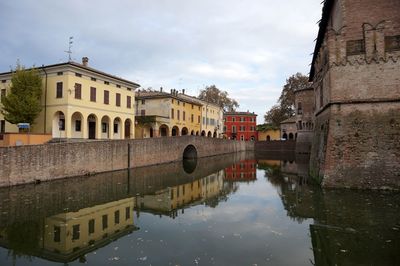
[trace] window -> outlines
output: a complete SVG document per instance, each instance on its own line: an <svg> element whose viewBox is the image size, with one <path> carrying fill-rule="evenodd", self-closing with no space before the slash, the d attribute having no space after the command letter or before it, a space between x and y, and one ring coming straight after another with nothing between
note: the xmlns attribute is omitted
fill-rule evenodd
<svg viewBox="0 0 400 266"><path fill-rule="evenodd" d="M235 122L235 117L232 117L232 122Z"/></svg>
<svg viewBox="0 0 400 266"><path fill-rule="evenodd" d="M302 130L302 121L299 121L298 124L298 129L301 130Z"/></svg>
<svg viewBox="0 0 400 266"><path fill-rule="evenodd" d="M102 218L102 229L105 230L108 226L108 217L107 215L103 215Z"/></svg>
<svg viewBox="0 0 400 266"><path fill-rule="evenodd" d="M94 87L90 87L90 101L95 102L96 102L96 88Z"/></svg>
<svg viewBox="0 0 400 266"><path fill-rule="evenodd" d="M200 119L201 119L199 115L198 117L198 123L200 123Z"/></svg>
<svg viewBox="0 0 400 266"><path fill-rule="evenodd" d="M57 72L58 77L59 76L63 75L63 72Z"/></svg>
<svg viewBox="0 0 400 266"><path fill-rule="evenodd" d="M5 97L6 95L6 89L1 89L1 98Z"/></svg>
<svg viewBox="0 0 400 266"><path fill-rule="evenodd" d="M78 73L75 73L75 76L78 77L82 77L82 74Z"/></svg>
<svg viewBox="0 0 400 266"><path fill-rule="evenodd" d="M2 79L2 83L6 83L6 82L5 78L3 81Z"/></svg>
<svg viewBox="0 0 400 266"><path fill-rule="evenodd" d="M109 91L108 90L104 90L104 104L109 104Z"/></svg>
<svg viewBox="0 0 400 266"><path fill-rule="evenodd" d="M76 132L80 132L81 130L81 120L76 120L75 123L75 130Z"/></svg>
<svg viewBox="0 0 400 266"><path fill-rule="evenodd" d="M65 118L64 117L60 117L59 122L59 130L63 131L64 129L65 131Z"/></svg>
<svg viewBox="0 0 400 266"><path fill-rule="evenodd" d="M5 120L1 120L0 123L0 133L5 133Z"/></svg>
<svg viewBox="0 0 400 266"><path fill-rule="evenodd" d="M192 103L191 105L192 109L194 109L194 105Z"/></svg>
<svg viewBox="0 0 400 266"><path fill-rule="evenodd" d="M105 86L106 85L109 85L109 82L108 81L104 81Z"/></svg>
<svg viewBox="0 0 400 266"><path fill-rule="evenodd" d="M91 77L91 81L96 81L97 79L93 77Z"/></svg>
<svg viewBox="0 0 400 266"><path fill-rule="evenodd" d="M145 104L145 100L143 99L141 100L141 104L145 105L143 104Z"/></svg>
<svg viewBox="0 0 400 266"><path fill-rule="evenodd" d="M115 224L119 224L120 220L120 212L118 209L116 212L115 210L114 216L114 220Z"/></svg>
<svg viewBox="0 0 400 266"><path fill-rule="evenodd" d="M183 121L185 121L185 111L183 111Z"/></svg>
<svg viewBox="0 0 400 266"><path fill-rule="evenodd" d="M116 85L117 88L121 88L121 85L117 84Z"/></svg>
<svg viewBox="0 0 400 266"><path fill-rule="evenodd" d="M63 96L63 82L57 82L56 87L56 98L62 98Z"/></svg>
<svg viewBox="0 0 400 266"><path fill-rule="evenodd" d="M130 207L126 207L125 210L125 217L127 221L130 217Z"/></svg>
<svg viewBox="0 0 400 266"><path fill-rule="evenodd" d="M400 50L400 35L396 35L398 36L385 36L385 50L388 52Z"/></svg>
<svg viewBox="0 0 400 266"><path fill-rule="evenodd" d="M177 119L180 120L180 110L177 110Z"/></svg>
<svg viewBox="0 0 400 266"><path fill-rule="evenodd" d="M80 238L80 226L78 223L77 225L73 225L73 227L72 240L76 240Z"/></svg>
<svg viewBox="0 0 400 266"><path fill-rule="evenodd" d="M354 40L348 41L346 43L346 52L347 56L363 54L365 53L365 49L364 40L362 39L358 40Z"/></svg>
<svg viewBox="0 0 400 266"><path fill-rule="evenodd" d="M60 237L61 231L60 226L54 226L54 234L53 238L54 242L60 242Z"/></svg>
<svg viewBox="0 0 400 266"><path fill-rule="evenodd" d="M232 126L232 133L236 133L236 126Z"/></svg>
<svg viewBox="0 0 400 266"><path fill-rule="evenodd" d="M120 93L116 93L116 106L119 106L117 107L121 106L121 94Z"/></svg>
<svg viewBox="0 0 400 266"><path fill-rule="evenodd" d="M174 108L172 108L171 111L171 118L174 119Z"/></svg>
<svg viewBox="0 0 400 266"><path fill-rule="evenodd" d="M131 96L127 96L127 108L129 108L130 110L131 106Z"/></svg>
<svg viewBox="0 0 400 266"><path fill-rule="evenodd" d="M174 198L174 189L171 189L171 193L170 198L172 201Z"/></svg>
<svg viewBox="0 0 400 266"><path fill-rule="evenodd" d="M95 231L95 221L94 219L90 219L88 223L88 233L89 235L94 233Z"/></svg>
<svg viewBox="0 0 400 266"><path fill-rule="evenodd" d="M302 103L300 102L298 103L297 114L301 115L299 114L302 114Z"/></svg>
<svg viewBox="0 0 400 266"><path fill-rule="evenodd" d="M74 87L75 89L75 99L81 99L81 86L82 88L81 84L77 83L76 82Z"/></svg>
<svg viewBox="0 0 400 266"><path fill-rule="evenodd" d="M141 112L141 116L145 116L145 109L142 109Z"/></svg>
<svg viewBox="0 0 400 266"><path fill-rule="evenodd" d="M108 124L104 122L102 122L102 133L107 133L108 129L107 131L107 126Z"/></svg>
<svg viewBox="0 0 400 266"><path fill-rule="evenodd" d="M116 133L118 133L118 123L114 123L114 128L113 132Z"/></svg>
<svg viewBox="0 0 400 266"><path fill-rule="evenodd" d="M194 116L195 115L191 114L191 121L193 124L194 120Z"/></svg>

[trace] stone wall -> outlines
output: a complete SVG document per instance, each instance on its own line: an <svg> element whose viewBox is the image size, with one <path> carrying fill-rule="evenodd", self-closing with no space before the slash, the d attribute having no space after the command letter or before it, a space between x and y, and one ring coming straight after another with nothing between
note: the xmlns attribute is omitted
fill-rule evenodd
<svg viewBox="0 0 400 266"><path fill-rule="evenodd" d="M67 177L85 175L96 173L125 169L129 167L138 167L182 160L184 149L189 145L193 145L197 151L198 157L204 157L249 150L254 150L254 142L247 142L192 136L184 136L180 137L171 137L144 139L128 140L96 141L73 143L56 143L50 144L0 148L0 186L6 186L50 180ZM130 145L130 154L128 157L128 145Z"/></svg>

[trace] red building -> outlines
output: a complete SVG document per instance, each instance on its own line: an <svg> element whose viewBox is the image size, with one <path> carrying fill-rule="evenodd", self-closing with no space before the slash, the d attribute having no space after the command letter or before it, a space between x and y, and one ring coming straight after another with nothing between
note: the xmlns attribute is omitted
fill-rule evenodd
<svg viewBox="0 0 400 266"><path fill-rule="evenodd" d="M245 112L225 112L224 115L224 133L227 138L232 139L242 140L249 141L257 141L256 120L257 115L255 113Z"/></svg>
<svg viewBox="0 0 400 266"><path fill-rule="evenodd" d="M252 181L256 180L256 164L257 164L256 160L243 160L225 169L225 176L224 180L227 181Z"/></svg>

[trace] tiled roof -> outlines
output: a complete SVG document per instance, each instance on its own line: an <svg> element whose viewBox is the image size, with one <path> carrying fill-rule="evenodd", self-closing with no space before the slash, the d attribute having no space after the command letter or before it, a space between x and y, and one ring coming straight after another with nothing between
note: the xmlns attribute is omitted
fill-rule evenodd
<svg viewBox="0 0 400 266"><path fill-rule="evenodd" d="M244 115L253 116L257 116L257 114L250 112L224 112L224 116L227 115Z"/></svg>

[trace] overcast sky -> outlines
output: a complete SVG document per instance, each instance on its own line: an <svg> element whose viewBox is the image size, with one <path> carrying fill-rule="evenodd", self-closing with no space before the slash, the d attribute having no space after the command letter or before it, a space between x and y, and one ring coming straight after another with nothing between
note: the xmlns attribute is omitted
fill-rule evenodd
<svg viewBox="0 0 400 266"><path fill-rule="evenodd" d="M17 60L27 67L34 65L38 66L68 61L68 55L63 51L68 50L68 38L73 35L72 57L74 61L80 62L83 55L89 57L89 66L139 83L142 87L186 89L187 93L196 96L203 87L214 84L240 103L239 111L253 111L258 114L258 123L264 123L264 113L276 102L287 77L297 72L308 74L318 29L317 22L321 16L321 0L286 0L282 1L262 0L121 0L108 1L72 0L67 1L43 0L0 0L0 30L1 36L0 49L1 53L0 72L10 71L10 66L14 67Z"/></svg>

